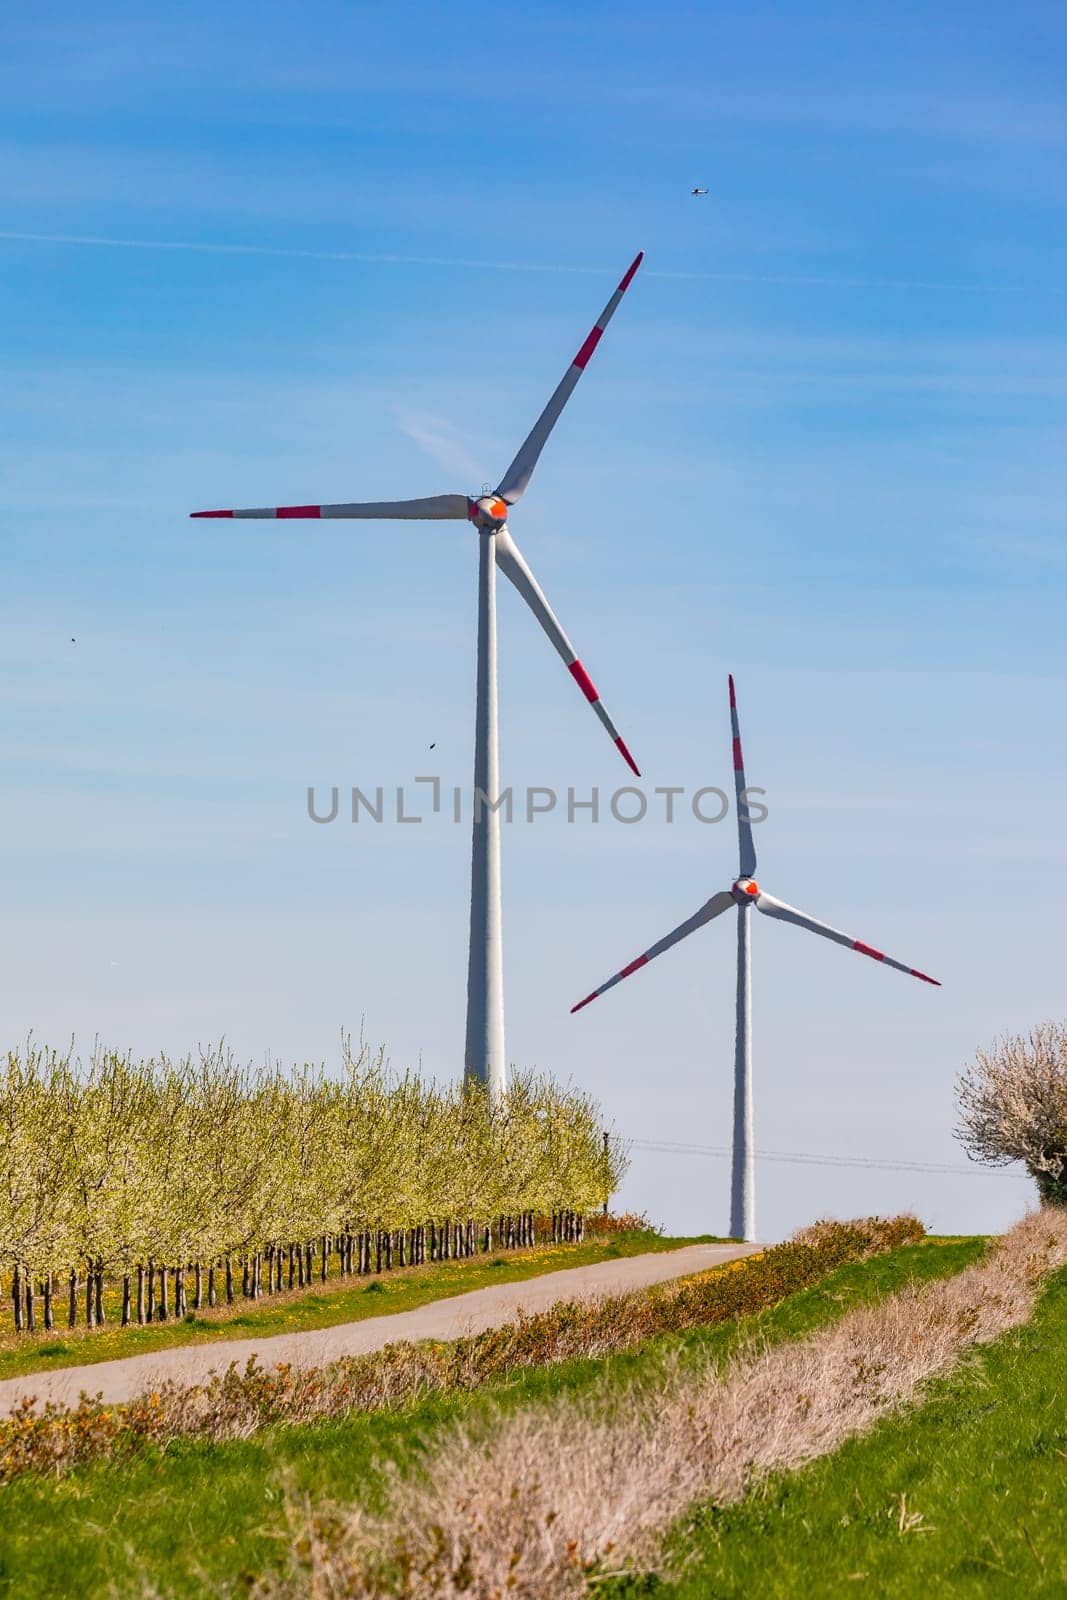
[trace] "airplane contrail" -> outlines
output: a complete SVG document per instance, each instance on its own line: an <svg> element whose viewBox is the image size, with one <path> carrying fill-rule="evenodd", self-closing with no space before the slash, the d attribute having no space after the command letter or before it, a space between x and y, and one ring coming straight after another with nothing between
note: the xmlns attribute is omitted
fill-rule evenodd
<svg viewBox="0 0 1067 1600"><path fill-rule="evenodd" d="M296 247L222 243L0 230L0 241L35 244L233 256L243 256L375 265L403 265L473 270L579 275L601 274L604 269L596 266L445 256L320 250ZM1034 292L1033 285L959 282L920 279L648 269L647 278L788 286L917 290L982 294L1017 294Z"/></svg>

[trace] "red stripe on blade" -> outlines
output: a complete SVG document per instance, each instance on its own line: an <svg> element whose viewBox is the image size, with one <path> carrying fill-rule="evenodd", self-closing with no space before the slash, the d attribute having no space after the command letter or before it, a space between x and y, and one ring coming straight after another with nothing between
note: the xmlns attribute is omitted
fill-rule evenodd
<svg viewBox="0 0 1067 1600"><path fill-rule="evenodd" d="M736 701L734 680L731 673L728 680L729 682L729 692L731 709L736 709Z"/></svg>
<svg viewBox="0 0 1067 1600"><path fill-rule="evenodd" d="M740 738L733 738L733 762L735 772L743 772L743 758Z"/></svg>
<svg viewBox="0 0 1067 1600"><path fill-rule="evenodd" d="M885 958L884 953L859 941L854 941L853 946L854 950L878 961L883 961Z"/></svg>
<svg viewBox="0 0 1067 1600"><path fill-rule="evenodd" d="M642 954L619 972L619 978L625 978L641 968L648 963L648 958L647 954Z"/></svg>
<svg viewBox="0 0 1067 1600"><path fill-rule="evenodd" d="M571 1008L571 1014L578 1012L596 998L597 998L599 991L595 991Z"/></svg>
<svg viewBox="0 0 1067 1600"><path fill-rule="evenodd" d="M616 746L632 771L636 777L642 776L623 739L620 735L615 741Z"/></svg>
<svg viewBox="0 0 1067 1600"><path fill-rule="evenodd" d="M313 506L298 506L280 507L276 509L276 518L283 519L321 518L321 506L315 505Z"/></svg>
<svg viewBox="0 0 1067 1600"><path fill-rule="evenodd" d="M574 359L572 364L583 370L602 336L603 329L594 327Z"/></svg>
<svg viewBox="0 0 1067 1600"><path fill-rule="evenodd" d="M938 987L942 986L939 980L936 980L916 969L909 969L911 975L927 983Z"/></svg>
<svg viewBox="0 0 1067 1600"><path fill-rule="evenodd" d="M617 292L621 293L625 291L631 282L643 259L644 252L640 251L627 271L620 283Z"/></svg>
<svg viewBox="0 0 1067 1600"><path fill-rule="evenodd" d="M189 516L194 519L203 518L232 518L234 514L232 510L227 509L225 510L211 510L192 513Z"/></svg>
<svg viewBox="0 0 1067 1600"><path fill-rule="evenodd" d="M568 669L590 703L599 701L599 694L580 660L575 660Z"/></svg>

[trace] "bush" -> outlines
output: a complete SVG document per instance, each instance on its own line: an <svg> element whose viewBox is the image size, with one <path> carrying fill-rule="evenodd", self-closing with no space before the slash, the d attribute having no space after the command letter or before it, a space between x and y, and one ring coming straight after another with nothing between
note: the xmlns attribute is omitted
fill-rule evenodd
<svg viewBox="0 0 1067 1600"><path fill-rule="evenodd" d="M1025 1164L1045 1203L1067 1206L1067 1023L1040 1024L1028 1035L997 1039L989 1051L979 1051L974 1064L957 1079L960 1120L957 1134L971 1158L994 1166L1019 1161Z"/></svg>

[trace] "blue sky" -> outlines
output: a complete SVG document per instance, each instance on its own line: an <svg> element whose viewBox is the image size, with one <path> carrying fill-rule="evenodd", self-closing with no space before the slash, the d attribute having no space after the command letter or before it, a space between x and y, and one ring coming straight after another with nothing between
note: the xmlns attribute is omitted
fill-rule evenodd
<svg viewBox="0 0 1067 1600"><path fill-rule="evenodd" d="M757 1135L762 1148L954 1163L952 1077L991 1035L1062 1014L1067 857L1064 721L1067 21L1055 6L900 6L873 16L846 5L331 5L38 8L0 24L0 408L4 534L0 542L4 1040L94 1038L173 1052L224 1033L242 1055L335 1059L340 1029L364 1027L398 1062L452 1075L462 1050L469 843L466 826L312 826L306 786L470 782L476 548L463 526L189 523L193 507L473 491L499 476L636 248L647 259L553 437L513 528L649 782L730 785L726 672L737 675L750 780L767 789L771 815L756 836L768 888L945 980L937 992L770 922L754 930ZM622 1133L719 1146L729 1141L733 930L716 925L575 1019L568 1006L730 880L737 850L729 825L567 825L558 817L505 832L505 940L510 1055L592 1088ZM500 592L504 779L609 793L628 776L516 595ZM759 1225L770 1236L821 1213L911 1206L940 1228L996 1227L1021 1210L1029 1189L1017 1175L875 1173L766 1163L759 1170ZM725 1227L725 1163L637 1152L624 1199L676 1227Z"/></svg>

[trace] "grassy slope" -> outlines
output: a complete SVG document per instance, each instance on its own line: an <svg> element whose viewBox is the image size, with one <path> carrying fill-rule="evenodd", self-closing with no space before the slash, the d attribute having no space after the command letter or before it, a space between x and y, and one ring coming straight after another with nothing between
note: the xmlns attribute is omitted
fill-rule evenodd
<svg viewBox="0 0 1067 1600"><path fill-rule="evenodd" d="M1061 1595L1067 1593L1067 1398L1067 1274L1060 1274L1045 1292L1032 1322L967 1360L952 1376L931 1386L929 1401L796 1474L784 1475L737 1507L705 1510L675 1537L674 1552L694 1561L680 1587L662 1590L678 1600L721 1600L758 1594L761 1600L790 1600L858 1592L890 1597ZM662 1587L649 1579L605 1586L614 1595L648 1594Z"/></svg>
<svg viewBox="0 0 1067 1600"><path fill-rule="evenodd" d="M144 1354L172 1347L261 1334L265 1336L316 1329L402 1311L500 1282L521 1281L553 1271L597 1263L603 1260L670 1249L703 1240L662 1238L652 1233L618 1234L579 1245L543 1246L399 1269L372 1279L332 1279L311 1289L288 1291L255 1303L238 1298L233 1306L189 1314L183 1321L126 1328L113 1324L100 1330L65 1329L20 1336L9 1330L0 1339L0 1380L32 1372Z"/></svg>
<svg viewBox="0 0 1067 1600"><path fill-rule="evenodd" d="M60 1483L20 1480L0 1491L0 1593L17 1593L21 1600L63 1592L75 1574L81 1592L140 1592L151 1583L167 1595L201 1595L212 1583L229 1585L280 1556L286 1490L321 1500L373 1499L378 1481L374 1463L400 1459L426 1446L438 1428L462 1415L477 1415L493 1404L511 1405L585 1387L606 1373L620 1385L641 1377L648 1355L636 1350L616 1357L532 1370L484 1394L439 1397L401 1414L365 1416L310 1427L274 1429L252 1440L221 1445L183 1444L120 1469L94 1470ZM653 1346L727 1355L739 1339L757 1333L773 1339L794 1337L843 1313L850 1305L893 1290L909 1278L949 1275L977 1256L982 1241L927 1242L839 1270L818 1287L795 1296L774 1310L742 1323L656 1340Z"/></svg>

